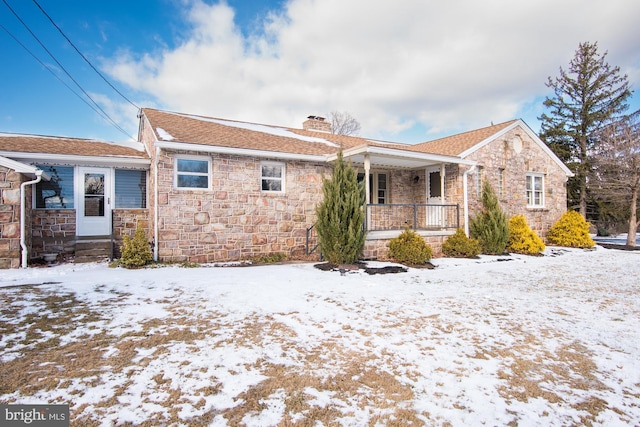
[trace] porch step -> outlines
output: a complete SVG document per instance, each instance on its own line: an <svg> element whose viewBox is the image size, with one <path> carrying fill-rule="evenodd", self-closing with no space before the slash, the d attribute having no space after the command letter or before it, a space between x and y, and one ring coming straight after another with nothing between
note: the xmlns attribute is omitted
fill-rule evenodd
<svg viewBox="0 0 640 427"><path fill-rule="evenodd" d="M76 263L97 262L109 259L111 255L111 242L107 239L85 239L76 241L74 262Z"/></svg>

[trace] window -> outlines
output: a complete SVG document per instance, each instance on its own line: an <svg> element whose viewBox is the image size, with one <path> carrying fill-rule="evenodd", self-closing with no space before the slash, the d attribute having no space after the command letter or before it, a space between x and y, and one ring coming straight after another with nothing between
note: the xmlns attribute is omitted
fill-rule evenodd
<svg viewBox="0 0 640 427"><path fill-rule="evenodd" d="M377 173L377 204L383 204L387 203L387 175L383 173Z"/></svg>
<svg viewBox="0 0 640 427"><path fill-rule="evenodd" d="M388 192L387 173L371 173L369 177L369 192L372 204L384 204L388 203ZM357 179L359 183L364 181L366 175L360 171L357 175Z"/></svg>
<svg viewBox="0 0 640 427"><path fill-rule="evenodd" d="M263 162L261 164L261 190L265 192L284 192L285 165L283 163Z"/></svg>
<svg viewBox="0 0 640 427"><path fill-rule="evenodd" d="M135 170L115 169L115 208L146 208L147 180L147 173L143 170Z"/></svg>
<svg viewBox="0 0 640 427"><path fill-rule="evenodd" d="M539 174L527 174L526 179L526 191L527 203L528 207L544 207L544 176Z"/></svg>
<svg viewBox="0 0 640 427"><path fill-rule="evenodd" d="M482 193L483 172L484 167L480 166L477 166L477 171L475 175L476 177L475 185L476 187L476 194L478 198L480 198Z"/></svg>
<svg viewBox="0 0 640 427"><path fill-rule="evenodd" d="M210 189L211 161L209 158L195 157L176 157L175 176L175 188L191 188Z"/></svg>
<svg viewBox="0 0 640 427"><path fill-rule="evenodd" d="M52 177L50 181L43 180L36 184L35 193L35 207L49 209L74 209L74 168L63 166L37 166Z"/></svg>
<svg viewBox="0 0 640 427"><path fill-rule="evenodd" d="M501 198L501 199L505 197L505 169L503 168L499 168L498 173L498 197Z"/></svg>

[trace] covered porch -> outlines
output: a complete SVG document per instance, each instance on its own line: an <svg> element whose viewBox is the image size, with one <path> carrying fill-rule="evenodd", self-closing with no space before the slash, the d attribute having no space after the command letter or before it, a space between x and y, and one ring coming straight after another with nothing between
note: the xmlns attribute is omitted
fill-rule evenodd
<svg viewBox="0 0 640 427"><path fill-rule="evenodd" d="M407 146L398 147L394 144L373 143L368 145L345 150L342 157L358 170L358 179L364 181L367 240L365 246L365 258L384 258L389 239L396 237L406 228L416 231L439 253L443 240L467 223L466 172L462 184L458 178L461 170L470 170L475 163L452 156L439 155L407 150ZM328 159L334 160L338 155Z"/></svg>
<svg viewBox="0 0 640 427"><path fill-rule="evenodd" d="M457 188L458 165L473 166L474 162L461 159L457 157L410 151L403 145L401 150L393 147L397 144L375 144L352 148L343 152L343 158L358 170L358 179L364 181L365 190L366 228L367 232L375 232L410 229L425 231L456 230L465 222L466 185L462 188ZM337 155L328 159L334 161ZM458 197L462 192L463 198ZM451 175L447 176L447 169Z"/></svg>

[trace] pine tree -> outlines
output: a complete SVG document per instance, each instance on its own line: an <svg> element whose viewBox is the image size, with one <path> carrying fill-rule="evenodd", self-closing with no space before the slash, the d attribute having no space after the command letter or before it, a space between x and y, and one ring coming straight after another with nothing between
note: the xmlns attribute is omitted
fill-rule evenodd
<svg viewBox="0 0 640 427"><path fill-rule="evenodd" d="M470 232L471 236L479 241L482 248L482 252L486 254L500 254L504 253L509 239L509 234L508 219L506 214L502 209L499 203L498 198L490 184L484 181L482 191L482 202L483 208L476 216L470 219Z"/></svg>
<svg viewBox="0 0 640 427"><path fill-rule="evenodd" d="M321 253L330 263L339 264L355 263L362 252L365 243L364 218L364 183L358 183L356 171L343 158L342 152L339 152L333 169L333 173L330 179L323 178L323 188L324 200L316 207L317 220L316 225Z"/></svg>
<svg viewBox="0 0 640 427"><path fill-rule="evenodd" d="M554 95L545 99L544 106L550 109L549 115L545 114L541 115L541 137L549 146L568 166L576 175L569 180L567 189L570 207L579 206L580 212L586 219L587 211L587 178L591 169L591 152L597 141L597 133L606 123L619 117L629 107L626 102L631 95L626 75L620 75L620 68L610 66L605 60L607 53L599 55L597 43L581 42L566 71L560 68L560 76L554 79L548 78L546 86L553 89Z"/></svg>

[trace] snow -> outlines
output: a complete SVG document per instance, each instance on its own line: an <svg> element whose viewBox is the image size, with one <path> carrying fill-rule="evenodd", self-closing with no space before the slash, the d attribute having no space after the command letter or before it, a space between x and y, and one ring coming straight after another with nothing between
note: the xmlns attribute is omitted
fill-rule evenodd
<svg viewBox="0 0 640 427"><path fill-rule="evenodd" d="M244 405L251 390L268 385L274 370L289 378L296 375L320 379L300 386L299 392L308 410L295 413L287 405L294 397L287 391L285 379L262 397L257 406L234 419L245 426L268 426L303 420L313 408L340 413L333 422L347 426L379 425L400 407L428 425L560 425L587 424L607 426L640 424L640 252L598 248L591 250L548 248L544 257L511 256L468 259L434 258L435 270L409 268L405 274L368 275L361 270L347 273L321 271L309 263L243 267L161 268L138 270L110 269L106 264L68 264L0 272L0 297L9 302L0 311L0 325L16 325L33 314L55 316L55 311L44 306L40 294L55 293L99 310L100 316L86 321L78 311L74 328L60 332L60 346L105 333L112 338L103 350L104 369L76 377L57 388L43 388L30 394L17 392L0 393L2 403L70 402L72 417L94 418L102 426L165 420L173 409L183 424L213 413L209 426L231 426L225 414ZM0 338L0 358L5 365L32 352L20 332ZM408 396L388 405L380 390L367 377L386 378ZM323 387L342 375L353 388ZM128 365L119 369L113 362L120 356L131 358ZM587 410L588 402L604 402L594 415ZM178 329L189 338L176 339ZM370 267L390 265L371 261ZM181 399L170 400L177 389ZM50 338L48 330L39 341ZM252 327L260 334L248 334Z"/></svg>
<svg viewBox="0 0 640 427"><path fill-rule="evenodd" d="M172 135L162 128L160 127L156 127L156 130L160 139L164 140L165 141L171 141L175 139Z"/></svg>
<svg viewBox="0 0 640 427"><path fill-rule="evenodd" d="M339 145L323 138L311 137L297 134L288 129L277 127L250 123L225 120L183 114L173 113L180 116L202 121L248 130L283 137L296 139L307 142L320 143L333 147L339 147Z"/></svg>

